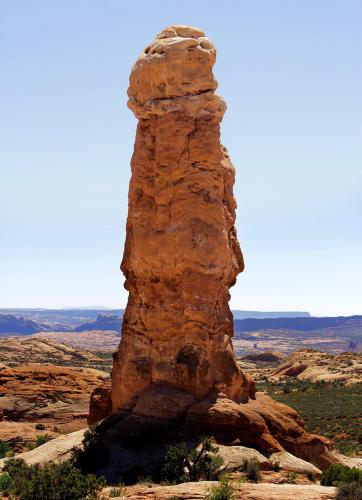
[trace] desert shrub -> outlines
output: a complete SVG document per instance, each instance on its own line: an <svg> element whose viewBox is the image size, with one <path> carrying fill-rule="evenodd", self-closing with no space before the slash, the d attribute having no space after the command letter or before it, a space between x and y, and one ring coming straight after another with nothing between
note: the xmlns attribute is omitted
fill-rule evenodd
<svg viewBox="0 0 362 500"><path fill-rule="evenodd" d="M279 472L280 470L280 462L278 461L274 461L273 464L273 471L275 472Z"/></svg>
<svg viewBox="0 0 362 500"><path fill-rule="evenodd" d="M295 484L297 477L297 473L293 471L291 471L286 474L286 480L288 484Z"/></svg>
<svg viewBox="0 0 362 500"><path fill-rule="evenodd" d="M338 450L347 455L359 455L362 450L362 443L359 439L361 433L360 426L356 425L361 414L362 384L349 385L342 385L337 383L323 382L312 383L308 381L298 381L288 379L287 384L292 390L286 395L283 391L284 383L268 382L262 384L258 383L259 390L265 390L271 397L280 402L288 405L298 411L305 423L307 431L313 434L320 434L332 437ZM302 388L308 389L303 393ZM333 405L333 412L329 411Z"/></svg>
<svg viewBox="0 0 362 500"><path fill-rule="evenodd" d="M90 430L85 433L82 443L82 448L74 448L72 452L72 460L75 466L79 468L84 473L94 473L108 461L109 457L109 452L106 446L95 431Z"/></svg>
<svg viewBox="0 0 362 500"><path fill-rule="evenodd" d="M0 474L0 492L2 492L5 497L9 496L11 489L13 485L13 481L11 477L8 473L2 473L4 474Z"/></svg>
<svg viewBox="0 0 362 500"><path fill-rule="evenodd" d="M338 487L338 491L336 499L339 500L362 500L362 486L355 482L351 482L353 483L339 483Z"/></svg>
<svg viewBox="0 0 362 500"><path fill-rule="evenodd" d="M98 491L106 485L104 478L97 478L93 475L83 475L80 470L75 467L69 462L59 464L53 463L41 468L39 465L27 465L23 459L13 459L7 461L3 469L3 473L0 477L5 484L2 491L9 495L14 495L21 500L77 500L94 497Z"/></svg>
<svg viewBox="0 0 362 500"><path fill-rule="evenodd" d="M350 468L350 467L338 464L333 464L326 468L323 472L321 479L321 485L326 486L337 486L341 483L356 483L357 485L362 486L362 470L355 468Z"/></svg>
<svg viewBox="0 0 362 500"><path fill-rule="evenodd" d="M113 498L120 497L124 496L125 492L125 490L124 486L121 486L117 488L112 488L109 493L109 498Z"/></svg>
<svg viewBox="0 0 362 500"><path fill-rule="evenodd" d="M166 452L164 464L161 473L164 481L174 484L189 481L209 480L217 477L217 473L223 462L222 458L217 454L218 448L214 446L211 440L207 438L201 442L199 447L190 448L184 443L177 444L169 447Z"/></svg>
<svg viewBox="0 0 362 500"><path fill-rule="evenodd" d="M314 482L315 482L316 479L314 474L313 472L308 470L306 473L306 475L309 481Z"/></svg>
<svg viewBox="0 0 362 500"><path fill-rule="evenodd" d="M35 443L35 447L38 447L44 444L50 440L50 436L48 434L44 434L39 436L38 436Z"/></svg>
<svg viewBox="0 0 362 500"><path fill-rule="evenodd" d="M35 429L38 430L45 430L45 425L41 423L38 423L35 425Z"/></svg>
<svg viewBox="0 0 362 500"><path fill-rule="evenodd" d="M258 482L260 479L260 467L258 462L254 459L249 460L245 459L242 464L241 469L241 471L245 472L248 480Z"/></svg>
<svg viewBox="0 0 362 500"><path fill-rule="evenodd" d="M0 440L0 458L2 458L6 457L7 453L12 451L12 449L8 443L6 441Z"/></svg>
<svg viewBox="0 0 362 500"><path fill-rule="evenodd" d="M235 500L235 489L232 483L226 478L224 478L219 481L218 485L211 487L210 492L206 498L208 500Z"/></svg>

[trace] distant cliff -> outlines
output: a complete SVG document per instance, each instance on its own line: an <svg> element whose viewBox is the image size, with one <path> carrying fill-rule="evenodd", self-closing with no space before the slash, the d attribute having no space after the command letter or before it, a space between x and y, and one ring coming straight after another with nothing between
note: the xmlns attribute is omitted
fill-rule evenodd
<svg viewBox="0 0 362 500"><path fill-rule="evenodd" d="M120 333L122 324L122 318L116 315L104 314L98 314L98 315L95 321L86 322L74 329L75 332L79 332L91 330L110 330L115 331Z"/></svg>
<svg viewBox="0 0 362 500"><path fill-rule="evenodd" d="M9 333L28 334L32 334L37 332L46 331L46 325L27 319L21 316L17 316L10 314L0 314L0 333Z"/></svg>
<svg viewBox="0 0 362 500"><path fill-rule="evenodd" d="M283 318L272 318L258 319L252 318L240 320L234 318L234 326L235 332L249 332L266 329L271 330L285 329L303 331L311 331L323 328L334 327L343 327L357 323L362 322L362 316L355 315L346 317L305 317Z"/></svg>
<svg viewBox="0 0 362 500"><path fill-rule="evenodd" d="M258 319L271 318L287 318L306 317L310 317L310 312L300 311L252 311L236 310L232 310L234 320L242 320L252 318Z"/></svg>

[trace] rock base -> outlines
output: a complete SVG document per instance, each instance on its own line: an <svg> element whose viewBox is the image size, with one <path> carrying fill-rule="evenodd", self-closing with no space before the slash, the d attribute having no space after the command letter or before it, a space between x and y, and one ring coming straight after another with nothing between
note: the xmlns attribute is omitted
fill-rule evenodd
<svg viewBox="0 0 362 500"><path fill-rule="evenodd" d="M321 469L336 461L331 443L327 438L307 433L301 418L295 410L274 400L262 393L257 393L255 398L243 404L234 402L221 393L212 393L198 401L191 395L178 389L164 385L153 385L141 393L134 408L130 410L117 412L107 417L97 426L96 431L102 440L112 448L116 445L117 450L121 446L129 450L139 450L141 454L149 446L157 456L156 450L160 450L160 457L164 457L164 451L169 444L185 441L191 443L197 443L202 435L213 437L218 444L245 446L256 450L267 456L276 453L287 451L298 457L311 463ZM105 393L102 393L102 408L107 407L104 403ZM97 411L93 408L90 415L96 415ZM146 474L153 473L149 469Z"/></svg>

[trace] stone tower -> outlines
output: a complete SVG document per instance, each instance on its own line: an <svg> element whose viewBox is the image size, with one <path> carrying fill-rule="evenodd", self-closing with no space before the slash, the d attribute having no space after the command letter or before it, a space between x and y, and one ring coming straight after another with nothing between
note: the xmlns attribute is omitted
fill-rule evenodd
<svg viewBox="0 0 362 500"><path fill-rule="evenodd" d="M126 244L121 268L126 278L125 287L130 293L123 321L122 339L114 360L112 376L112 409L133 408L139 394L152 385L165 385L183 390L199 399L211 391L221 391L234 401L247 402L253 382L238 369L232 346L233 321L229 306L229 290L244 266L234 224L236 203L233 196L234 170L226 149L220 142L220 123L226 108L224 100L215 93L217 83L212 72L216 54L214 46L201 30L184 26L171 26L161 32L139 57L131 71L128 106L139 119L132 162Z"/></svg>

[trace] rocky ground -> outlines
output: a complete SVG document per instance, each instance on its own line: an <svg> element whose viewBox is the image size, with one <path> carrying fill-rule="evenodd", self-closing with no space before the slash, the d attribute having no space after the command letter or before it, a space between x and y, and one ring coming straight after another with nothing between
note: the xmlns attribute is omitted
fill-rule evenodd
<svg viewBox="0 0 362 500"><path fill-rule="evenodd" d="M110 354L114 352L118 346L120 338L117 332L105 330L90 330L92 331L72 332L43 332L32 335L31 338L46 339L51 339L57 342L63 343L78 349L91 351L95 351L98 353L108 353Z"/></svg>
<svg viewBox="0 0 362 500"><path fill-rule="evenodd" d="M39 436L44 436L48 439L80 429L85 427L89 408L90 392L109 377L108 373L90 368L69 367L57 366L50 364L38 364L32 363L20 365L12 368L3 368L0 372L0 441L6 441L15 452L22 451L32 443L36 443Z"/></svg>
<svg viewBox="0 0 362 500"><path fill-rule="evenodd" d="M240 367L249 372L256 381L266 379L276 381L289 380L293 378L303 381L319 382L322 381L330 383L336 381L347 384L358 384L362 383L362 353L346 352L336 355L307 348L303 348L296 351L288 356L280 352L270 351L255 352L240 358L239 363Z"/></svg>
<svg viewBox="0 0 362 500"><path fill-rule="evenodd" d="M7 367L13 367L31 363L45 363L64 366L69 366L87 368L94 368L106 371L110 371L111 365L111 353L108 354L104 352L108 347L107 340L109 332L102 332L102 338L104 341L104 347L98 353L95 347L99 347L96 342L92 350L86 350L84 346L86 343L83 338L85 334L71 334L69 339L66 334L55 333L54 337L48 333L43 336L42 334L37 334L33 336L21 337L17 336L0 338L0 369ZM88 341L88 346L92 346L92 336ZM78 343L74 337L80 335ZM98 342L101 343L101 336L98 335L99 339Z"/></svg>
<svg viewBox="0 0 362 500"><path fill-rule="evenodd" d="M337 488L319 486L318 480L322 472L313 465L286 452L281 452L273 455L268 458L255 450L240 446L219 446L219 455L223 458L222 470L227 474L235 494L235 499L264 500L290 500L291 498L311 500L327 500L336 498ZM156 484L148 478L140 478L136 484L126 487L115 484L102 490L99 499L107 500L111 498L125 498L135 500L149 499L154 500L188 499L189 500L204 499L218 483L214 481L206 481L187 483L171 486ZM81 446L84 429L53 440L35 449L19 455L29 464L37 463L44 465L51 462L69 460L72 448ZM254 461L258 464L260 475L258 483L247 478L245 473L239 472L245 460ZM0 460L0 470L4 463L4 460Z"/></svg>
<svg viewBox="0 0 362 500"><path fill-rule="evenodd" d="M24 338L16 337L0 341L1 364L0 377L0 407L4 411L0 427L0 439L10 445L15 454L24 457L28 463L46 463L50 461L68 459L72 446L79 446L83 436L91 390L108 379L109 375L104 371L95 370L89 367L104 361L101 354L59 343L46 337L46 333ZM239 446L220 446L220 452L224 460L224 467L234 482L236 499L329 499L336 498L337 489L323 487L310 481L308 475L317 481L321 471L312 464L284 452L268 457L255 450ZM335 356L304 349L288 357L279 352L268 352L254 353L239 360L243 367L253 374L262 388L266 378L277 387L295 380L296 384L310 384L313 389L325 378L329 388L331 376L335 376L344 391L358 385L360 355L351 353ZM213 482L186 483L175 486L164 486L142 481L121 491L127 499L165 499L180 498L188 500L206 498ZM241 483L242 475L238 470L244 459L257 459L262 473L259 483ZM300 403L310 392L293 387L290 394L284 394L282 390L272 396L284 402L283 398L296 398ZM117 489L107 488L100 493L103 499L116 498ZM45 434L50 441L32 450L37 439ZM76 334L63 334L63 341L72 341ZM272 470L271 461L279 462L280 470ZM348 465L357 465L358 457L355 453L356 458L351 458ZM92 332L101 343L103 334ZM352 367L354 377L345 377ZM59 363L78 365L74 366L59 366ZM41 363L50 360L58 365ZM352 380L355 385L346 385L344 390L341 384L350 384ZM43 428L37 429L35 424L43 424ZM351 403L342 406L351 408ZM323 394L327 394L328 390L324 388ZM303 408L296 408L303 414ZM319 414L324 412L319 408Z"/></svg>

